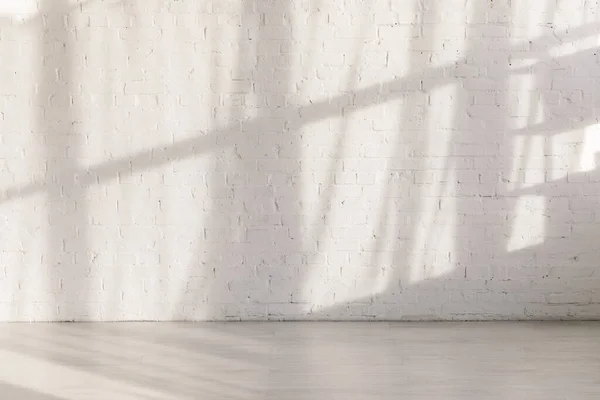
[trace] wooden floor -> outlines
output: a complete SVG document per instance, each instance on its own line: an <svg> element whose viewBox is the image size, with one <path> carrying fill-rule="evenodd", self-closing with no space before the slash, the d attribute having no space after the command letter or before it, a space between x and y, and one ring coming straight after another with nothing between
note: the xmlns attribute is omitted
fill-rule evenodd
<svg viewBox="0 0 600 400"><path fill-rule="evenodd" d="M525 399L529 400L578 399L600 399L600 324L582 323L321 323L137 324L0 324L0 399L31 400L220 399L429 399Z"/></svg>

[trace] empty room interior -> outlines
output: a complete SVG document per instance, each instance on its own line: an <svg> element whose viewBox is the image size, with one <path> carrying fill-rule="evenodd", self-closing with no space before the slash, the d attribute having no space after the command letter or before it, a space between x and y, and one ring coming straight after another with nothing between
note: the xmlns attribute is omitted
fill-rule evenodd
<svg viewBox="0 0 600 400"><path fill-rule="evenodd" d="M507 400L600 400L600 271L600 0L0 0L0 400L319 400L324 399Z"/></svg>

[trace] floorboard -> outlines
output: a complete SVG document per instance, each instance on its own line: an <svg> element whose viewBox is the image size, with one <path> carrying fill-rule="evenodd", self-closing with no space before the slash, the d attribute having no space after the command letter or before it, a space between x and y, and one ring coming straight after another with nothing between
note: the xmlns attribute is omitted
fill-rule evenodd
<svg viewBox="0 0 600 400"><path fill-rule="evenodd" d="M233 399L305 400L326 399L406 399L449 400L490 399L565 400L600 399L600 323L324 323L294 323L158 323L10 324L0 325L0 399L34 400Z"/></svg>

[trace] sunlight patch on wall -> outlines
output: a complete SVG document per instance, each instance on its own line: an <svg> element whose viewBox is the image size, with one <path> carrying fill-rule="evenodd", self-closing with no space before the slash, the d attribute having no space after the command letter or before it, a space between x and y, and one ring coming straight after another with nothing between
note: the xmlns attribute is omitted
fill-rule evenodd
<svg viewBox="0 0 600 400"><path fill-rule="evenodd" d="M599 14L600 7L600 3L596 2L589 1L585 1L584 6L583 18L585 23L598 22L600 19L600 12ZM564 3L570 4L569 0Z"/></svg>
<svg viewBox="0 0 600 400"><path fill-rule="evenodd" d="M511 28L513 37L516 43L524 40L536 38L547 34L546 26L555 22L555 16L553 10L553 0L542 0L533 2L529 0L514 0L511 6L512 10L520 10L512 18L512 24L515 25Z"/></svg>
<svg viewBox="0 0 600 400"><path fill-rule="evenodd" d="M541 196L521 196L517 201L515 208L515 214L512 221L511 234L507 247L508 253L542 244L544 242L545 228L545 219L544 215L545 207L545 197Z"/></svg>
<svg viewBox="0 0 600 400"><path fill-rule="evenodd" d="M508 182L506 182L506 186L507 190L511 191L515 190L518 186L518 172L521 168L521 164L523 161L523 155L526 138L523 136L516 136L513 140L513 150L512 165L510 170L508 173Z"/></svg>
<svg viewBox="0 0 600 400"><path fill-rule="evenodd" d="M41 315L54 312L49 305L55 297L56 280L52 280L52 267L44 258L47 253L48 241L47 231L48 215L46 203L46 194L41 191L25 198L15 197L8 202L0 204L0 218L2 249L0 256L2 263L2 279L0 279L0 302L12 303L12 309L15 313L10 317L24 321L33 321ZM53 244L60 245L61 243L55 240Z"/></svg>
<svg viewBox="0 0 600 400"><path fill-rule="evenodd" d="M516 143L515 149L515 155L513 159L514 168L511 172L509 182L511 190L532 187L545 182L546 163L546 159L544 155L544 144L545 138L539 136L527 137L520 136L514 139Z"/></svg>
<svg viewBox="0 0 600 400"><path fill-rule="evenodd" d="M163 33L154 25L157 18L165 18L160 14L154 16L151 11L155 4L148 3L146 7L139 7L136 12L136 29L124 28L116 35L105 29L81 29L70 53L72 60L86 59L86 68L71 68L73 87L81 88L83 95L75 94L70 112L78 117L78 129L86 133L86 143L80 151L83 166L94 168L110 160L130 158L136 155L147 162L147 158L156 158L157 162L147 168L158 168L165 164L166 158L160 155L168 146L186 141L191 143L177 154L171 153L170 159L193 157L198 154L204 156L214 151L217 135L209 131L231 124L231 109L241 110L242 96L239 92L249 85L248 81L240 82L237 76L231 77L230 70L218 66L225 62L237 65L235 48L224 46L214 53L211 40L218 41L218 37L203 38L202 32L209 23L216 24L208 17L185 29L165 29ZM94 18L111 21L127 21L130 17L123 8L96 7ZM75 14L72 18L77 25L88 24L89 13ZM193 57L184 57L190 53L209 60L213 56L213 62L199 62ZM217 34L235 35L234 28L221 28ZM142 40L141 31L151 35L152 40ZM225 93L220 97L208 93ZM64 60L65 67L69 65L70 60ZM211 34L217 30L213 25ZM152 73L147 69L152 64Z"/></svg>
<svg viewBox="0 0 600 400"><path fill-rule="evenodd" d="M597 49L600 44L600 36L583 36L585 37L576 38L573 40L552 48L548 49L548 55L552 58L556 58L568 56L588 51Z"/></svg>
<svg viewBox="0 0 600 400"><path fill-rule="evenodd" d="M432 9L438 16L442 22L435 24L423 24L423 40L430 40L432 47L437 49L432 56L431 66L444 66L464 59L467 46L467 37L464 33L467 25L466 22L475 11L474 9L458 7L451 2L441 1L436 4L437 7ZM406 60L411 60L407 56Z"/></svg>
<svg viewBox="0 0 600 400"><path fill-rule="evenodd" d="M514 63L523 63L520 66L511 68L514 72L508 78L509 91L507 95L508 104L506 105L512 118L510 128L515 129L523 129L530 128L545 121L545 103L538 88L540 81L530 70L527 60L519 60L515 59Z"/></svg>
<svg viewBox="0 0 600 400"><path fill-rule="evenodd" d="M544 121L544 104L540 98L539 91L535 88L536 83L531 73L512 74L509 78L508 106L511 117L513 115L511 129L525 130ZM506 188L511 191L524 186L534 184L530 182L534 174L543 174L544 164L544 141L542 137L525 133L524 135L515 135L513 139L513 153L511 165L506 172L508 179L506 183Z"/></svg>
<svg viewBox="0 0 600 400"><path fill-rule="evenodd" d="M578 129L574 130L569 130L553 135L549 140L550 161L548 167L548 181L564 179L568 173L584 172L582 161L586 158L585 151L586 150L585 135L586 129Z"/></svg>
<svg viewBox="0 0 600 400"><path fill-rule="evenodd" d="M545 175L546 173L545 151L546 137L539 135L528 138L528 150L524 156L526 161L524 170L520 171L521 175L519 179L522 183L523 188L536 186L544 183L546 179Z"/></svg>
<svg viewBox="0 0 600 400"><path fill-rule="evenodd" d="M455 246L455 236L457 220L456 209L456 198L447 191L453 189L454 176L449 182L439 184L444 192L438 197L425 197L426 205L421 212L421 219L417 225L414 236L414 242L410 264L410 282L415 283L426 279L439 277L452 272L455 266L451 257ZM443 198L444 209L437 208Z"/></svg>
<svg viewBox="0 0 600 400"><path fill-rule="evenodd" d="M28 20L34 17L39 11L38 4L38 0L0 0L0 18L9 18L15 22L23 22Z"/></svg>
<svg viewBox="0 0 600 400"><path fill-rule="evenodd" d="M581 172L588 172L600 168L600 165L598 165L600 149L600 125L587 126L584 131L584 141L582 154L578 166Z"/></svg>
<svg viewBox="0 0 600 400"><path fill-rule="evenodd" d="M455 195L458 176L453 164L448 157L451 143L453 130L447 131L443 128L452 128L459 109L463 108L465 98L461 99L455 86L447 85L431 92L429 115L435 116L428 121L428 132L425 159L431 161L444 160L442 164L434 169L426 169L418 174L424 178L416 177L415 184L419 194L419 209L417 213L417 221L412 238L412 246L410 260L410 274L409 279L413 282L418 282L429 277L440 276L454 269L449 255L454 249L454 236L456 219L456 206L455 199L451 196ZM442 199L446 206L441 210Z"/></svg>
<svg viewBox="0 0 600 400"><path fill-rule="evenodd" d="M306 202L317 205L302 220L305 249L319 248L319 253L326 254L326 262L313 263L303 277L301 297L307 302L308 311L377 295L387 288L387 277L383 272L383 267L392 263L392 252L401 244L397 238L395 226L395 203L391 200L408 188L400 182L394 182L390 187L390 173L385 172L388 167L387 163L405 149L398 143L402 136L397 131L402 114L397 111L400 104L395 103L384 106L364 108L346 116L347 120L341 124L329 120L311 124L302 129L304 156L302 160L302 195ZM369 142L365 144L364 133L375 120L382 130ZM331 130L329 126L341 126L341 131ZM322 158L315 158L315 154L322 154Z"/></svg>

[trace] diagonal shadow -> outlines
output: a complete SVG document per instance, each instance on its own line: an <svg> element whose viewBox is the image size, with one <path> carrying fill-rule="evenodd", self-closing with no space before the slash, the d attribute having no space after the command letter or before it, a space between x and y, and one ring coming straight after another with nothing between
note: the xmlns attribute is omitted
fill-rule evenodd
<svg viewBox="0 0 600 400"><path fill-rule="evenodd" d="M0 382L0 392L4 398L8 399L29 400L64 400L60 398L55 396L34 391L25 387L17 386L4 382Z"/></svg>
<svg viewBox="0 0 600 400"><path fill-rule="evenodd" d="M410 96L421 91L430 91L439 86L459 81L452 75L455 68L467 62L462 60L459 64L427 69L425 74L421 72L358 90L336 97L293 109L286 108L271 111L268 116L260 116L205 133L200 136L140 152L105 163L85 167L73 163L63 156L64 152L77 146L68 135L60 134L48 157L59 162L50 164L48 176L59 181L45 181L4 189L0 198L2 202L44 191L56 194L59 187L73 192L60 197L66 199L64 204L52 203L58 207L51 212L51 219L63 221L58 228L62 231L52 237L74 237L73 247L80 248L85 240L83 232L71 230L86 219L85 212L81 207L67 219L63 219L64 208L72 207L73 199L82 197L84 189L94 185L103 184L135 172L158 167L175 161L238 146L246 133L256 133L268 128L273 114L288 122L288 131L293 132L307 124L329 118L340 117L347 118L352 113L375 104L381 104ZM567 115L558 115L550 121L521 129L530 132L552 135L563 132L566 128L573 129L591 124L596 122L595 109L587 109L575 122ZM571 30L564 34L564 38L559 35L534 41L531 45L532 50L563 43L578 33L591 34L596 23L578 29ZM577 64L585 62L596 53L592 50L560 58L560 64ZM55 82L42 89L42 98L69 88L59 88ZM72 118L67 114L57 118L59 125L55 130L69 132L68 121ZM50 23L56 25L56 32L63 32L61 14L53 11ZM48 64L43 73L50 76L55 67L63 68L63 76L68 70L68 65ZM433 84L428 83L425 90L423 75L444 76ZM527 58L538 53L516 52L515 58ZM57 259L56 263L63 266L74 264L72 260ZM68 43L64 35L56 39L55 43ZM64 244L53 244L53 248L61 248ZM519 134L522 130L514 130L510 133ZM73 256L67 252L61 258ZM420 90L406 90L420 86ZM71 184L76 176L77 184ZM58 279L65 275L57 274ZM61 7L67 8L66 2Z"/></svg>
<svg viewBox="0 0 600 400"><path fill-rule="evenodd" d="M137 153L109 163L104 163L86 168L93 177L83 179L82 187L105 183L123 174L162 165L182 158L195 156L227 147L245 148L243 143L240 147L240 135L247 132L259 132L269 123L269 117L260 116L256 119L226 127L222 130L211 131L202 136L163 147ZM369 107L373 105L372 98L378 98L378 104L407 95L406 86L412 86L424 79L418 75L409 75L408 77L373 86L325 101L283 112L281 115L290 120L290 127L298 127L308 122L338 116L348 116L348 111L343 104L351 103L358 107ZM133 372L127 377L127 366L122 366L124 374L123 379L132 379L143 385L159 385L165 383L164 380L153 378L164 371L151 365L152 373ZM14 196L24 193L33 193L39 190L53 188L54 182L42 182L37 184L26 186L20 189L9 189L8 193ZM194 394L189 388L172 388L174 393ZM465 214L470 211L468 203L459 205L459 213ZM459 135L460 142L468 142L473 132ZM102 373L117 377L121 370L102 371ZM78 364L83 360L74 357L64 362ZM578 62L583 59L575 57L571 58L567 57L564 62ZM561 133L557 129L550 127L544 134ZM451 75L450 66L441 69L445 76ZM68 165L67 175L74 173L75 166ZM267 84L267 79L263 77L259 82L259 87ZM456 78L445 78L443 82L454 82ZM546 189L540 189L542 194L550 194ZM72 191L73 195L81 195L81 191ZM60 354L58 350L53 356L60 359ZM370 99L367 101L356 101L357 98ZM13 198L5 195L5 201ZM584 123L593 123L591 118ZM498 165L494 164L493 169L499 169ZM155 344L156 340L150 340L151 344ZM515 133L507 128L509 134ZM199 388L195 384L191 388ZM59 235L64 233L59 230ZM63 354L63 360L67 358ZM528 193L524 191L518 193Z"/></svg>
<svg viewBox="0 0 600 400"><path fill-rule="evenodd" d="M178 160L210 153L222 149L234 146L242 133L248 131L256 132L268 126L270 117L260 117L236 123L212 131L202 132L197 136L170 144L139 152L107 162L79 168L88 173L80 180L83 187L104 183L118 178L120 174L125 175L161 166ZM412 91L407 89L421 86L425 76L445 76L432 86L428 85L427 91L459 81L452 74L460 65L467 64L462 61L456 64L433 68L390 81L376 84L335 97L292 109L287 108L278 112L278 117L289 121L290 130L294 131L305 125L329 118L346 117L362 109L376 104L380 105L410 96ZM557 119L526 127L515 129L513 134L538 134L553 135L591 125L598 121L595 109L589 111L576 120ZM5 188L0 192L0 202L10 201L15 198L28 196L48 189L48 181L38 181L33 183ZM587 51L559 58L561 65L569 64L576 65L597 54L597 49ZM577 40L577 33L593 35L600 24L595 23L570 30L563 36ZM544 37L532 42L531 47L551 45L558 45L566 41L558 34L551 39ZM539 53L515 52L513 59L527 59L530 55L539 57Z"/></svg>

